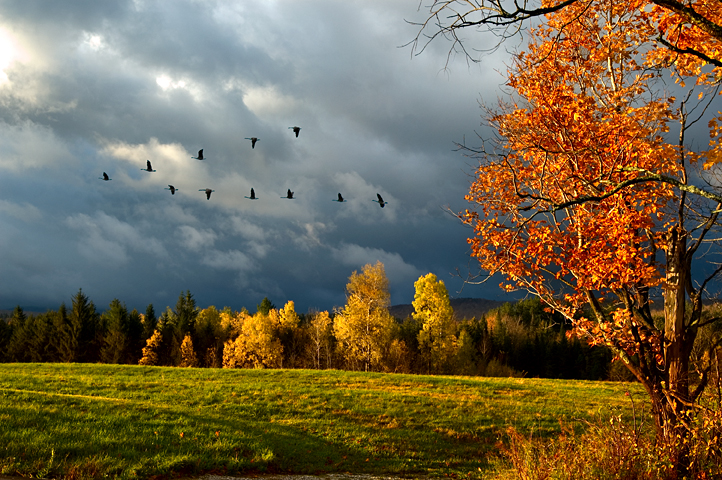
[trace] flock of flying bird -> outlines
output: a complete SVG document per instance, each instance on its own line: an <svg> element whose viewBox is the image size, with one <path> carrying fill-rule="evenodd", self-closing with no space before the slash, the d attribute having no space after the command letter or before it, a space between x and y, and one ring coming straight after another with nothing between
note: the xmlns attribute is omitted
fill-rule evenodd
<svg viewBox="0 0 722 480"><path fill-rule="evenodd" d="M381 195L377 193L377 200L372 200L375 202L382 208L389 203L384 201ZM140 169L147 172L157 172L152 167L150 160L147 160L145 168ZM199 189L199 191L204 192L208 201L211 197L211 193L215 191L209 188ZM245 137L245 139L250 140L252 148L255 148L256 143L261 139L254 137ZM293 131L298 139L301 128L297 126L287 127ZM290 199L294 199L294 192L289 189L288 188L286 196L280 198ZM252 200L257 200L254 189L251 187L250 196L243 197ZM203 149L200 149L197 156L192 158L198 160L205 160L203 153ZM169 190L173 196L179 189L169 184L167 190ZM105 181L112 180L105 171L103 172L103 176L98 178ZM332 201L341 202L346 202L341 193L338 193L338 198Z"/></svg>

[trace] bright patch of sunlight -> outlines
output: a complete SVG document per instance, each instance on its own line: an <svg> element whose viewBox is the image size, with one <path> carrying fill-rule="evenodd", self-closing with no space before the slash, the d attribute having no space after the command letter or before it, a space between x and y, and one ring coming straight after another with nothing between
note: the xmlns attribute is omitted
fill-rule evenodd
<svg viewBox="0 0 722 480"><path fill-rule="evenodd" d="M179 143L161 144L156 137L152 137L147 144L130 144L123 142L114 142L106 144L101 153L135 164L139 164L142 167L146 159L159 160L166 163L166 165L183 164L186 158L190 158L190 154Z"/></svg>
<svg viewBox="0 0 722 480"><path fill-rule="evenodd" d="M14 40L8 32L1 28L0 29L0 85L1 85L9 81L8 77L5 71L13 62L19 58L20 54L19 48Z"/></svg>
<svg viewBox="0 0 722 480"><path fill-rule="evenodd" d="M156 84L161 88L163 92L169 92L173 90L184 90L192 96L194 100L198 102L203 101L205 97L204 90L197 84L191 81L182 79L176 80L166 74L163 74L156 77Z"/></svg>
<svg viewBox="0 0 722 480"><path fill-rule="evenodd" d="M283 112L287 112L291 110L295 107L295 99L278 91L273 85L269 87L251 87L247 88L243 96L243 100L246 106L256 115L271 114L277 114Z"/></svg>
<svg viewBox="0 0 722 480"><path fill-rule="evenodd" d="M104 47L104 40L102 36L97 34L93 34L86 32L85 33L84 43L93 50L97 51Z"/></svg>

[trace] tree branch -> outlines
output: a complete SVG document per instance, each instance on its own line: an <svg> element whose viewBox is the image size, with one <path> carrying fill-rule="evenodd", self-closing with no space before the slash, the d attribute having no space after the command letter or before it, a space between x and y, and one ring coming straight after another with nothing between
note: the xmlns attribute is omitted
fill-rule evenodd
<svg viewBox="0 0 722 480"><path fill-rule="evenodd" d="M683 49L676 46L666 40L660 35L655 39L666 47L676 53L683 54L689 54L697 57L709 63L718 67L722 67L722 61L712 58L705 54L697 50L689 48L685 48Z"/></svg>

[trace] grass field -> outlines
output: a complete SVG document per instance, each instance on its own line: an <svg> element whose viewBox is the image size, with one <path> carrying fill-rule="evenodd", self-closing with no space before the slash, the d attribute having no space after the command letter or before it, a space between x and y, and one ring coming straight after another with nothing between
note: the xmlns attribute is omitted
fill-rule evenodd
<svg viewBox="0 0 722 480"><path fill-rule="evenodd" d="M507 425L538 435L557 433L561 420L568 424L632 407L624 391L640 396L638 385L595 382L530 379L467 378L301 370L222 370L79 364L0 364L0 474L53 478L85 479L106 477L135 478L187 476L210 472L234 475L243 472L312 473L342 472L415 476L484 478Z"/></svg>

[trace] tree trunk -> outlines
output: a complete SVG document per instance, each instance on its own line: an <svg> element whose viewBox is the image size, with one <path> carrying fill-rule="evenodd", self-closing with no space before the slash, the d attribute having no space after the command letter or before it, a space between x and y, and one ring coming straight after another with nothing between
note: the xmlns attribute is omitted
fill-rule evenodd
<svg viewBox="0 0 722 480"><path fill-rule="evenodd" d="M689 358L695 335L686 318L686 288L690 278L690 266L687 260L687 232L680 232L680 227L675 227L669 232L665 283L664 290L664 309L665 323L663 352L664 356L664 374L661 379L664 383L652 397L657 426L657 437L670 451L672 462L678 475L683 477L687 470L688 448L684 439L687 435L685 424L686 410L685 403L690 402L689 385Z"/></svg>

